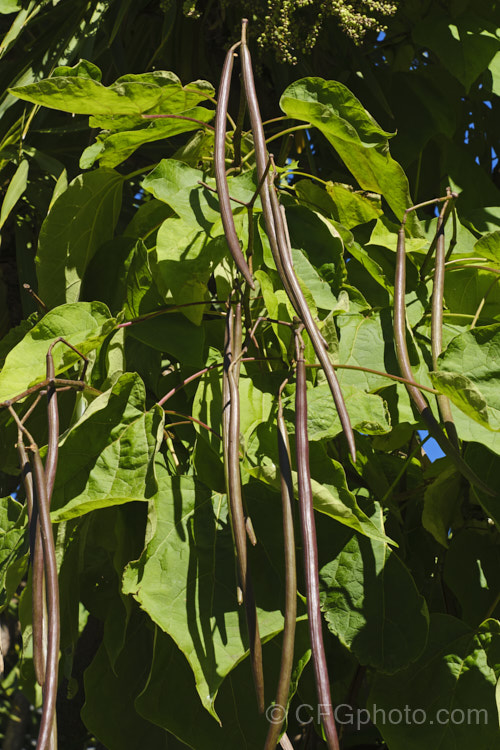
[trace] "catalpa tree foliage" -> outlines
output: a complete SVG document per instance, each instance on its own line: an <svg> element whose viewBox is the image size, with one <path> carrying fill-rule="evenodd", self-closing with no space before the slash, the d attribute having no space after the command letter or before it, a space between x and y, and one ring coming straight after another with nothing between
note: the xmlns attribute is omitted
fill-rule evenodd
<svg viewBox="0 0 500 750"><path fill-rule="evenodd" d="M495 749L499 736L498 691L500 652L499 535L500 229L491 120L498 108L500 45L490 19L464 2L412 17L412 2L393 21L397 41L379 39L372 69L360 65L360 86L314 75L298 77L269 99L269 84L255 63L247 19L224 47L218 80L181 81L176 73L144 64L144 70L111 78L88 59L66 60L48 73L10 82L4 111L25 113L4 134L2 155L7 172L0 224L15 227L16 272L32 311L16 322L6 302L0 353L1 477L0 595L3 629L2 728L4 747L71 748L282 748ZM57 157L57 127L70 165L78 149L79 171L74 177ZM398 131L380 126L369 104L392 110ZM407 97L417 99L429 87L414 119L401 113ZM6 51L26 21L28 9L18 9ZM31 251L27 218L43 217ZM458 103L450 114L444 80L452 81ZM113 42L127 13L126 3L107 37ZM401 55L389 82L387 53ZM441 449L441 459L428 460L430 440ZM31 120L54 124L30 134ZM448 55L458 34L462 57Z"/></svg>

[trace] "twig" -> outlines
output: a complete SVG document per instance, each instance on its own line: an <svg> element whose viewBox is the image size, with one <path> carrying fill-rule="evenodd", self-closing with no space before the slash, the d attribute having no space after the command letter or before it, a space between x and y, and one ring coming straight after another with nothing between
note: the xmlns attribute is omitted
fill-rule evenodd
<svg viewBox="0 0 500 750"><path fill-rule="evenodd" d="M489 295L493 289L500 279L500 275L497 275L493 280L486 291L479 304L473 319L470 326L470 330L474 329L476 325L483 308Z"/></svg>
<svg viewBox="0 0 500 750"><path fill-rule="evenodd" d="M190 415L186 415L174 410L164 410L165 414L175 415L179 416L183 419L193 423L197 424L205 429L211 433L216 437L222 441L222 437L208 425L200 420ZM173 424L169 425L173 427Z"/></svg>
<svg viewBox="0 0 500 750"><path fill-rule="evenodd" d="M203 127L207 128L213 131L216 129L213 126L201 120L194 118L188 117L183 115L169 114L141 114L141 119L177 119L181 120L190 121L198 124Z"/></svg>
<svg viewBox="0 0 500 750"><path fill-rule="evenodd" d="M38 305L42 313L46 313L48 311L48 307L34 291L29 283L23 283L23 287L32 297Z"/></svg>

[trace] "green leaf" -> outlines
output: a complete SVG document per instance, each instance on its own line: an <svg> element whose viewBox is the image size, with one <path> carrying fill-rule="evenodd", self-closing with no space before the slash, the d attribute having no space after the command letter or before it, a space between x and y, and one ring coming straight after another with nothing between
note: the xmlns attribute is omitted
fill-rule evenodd
<svg viewBox="0 0 500 750"><path fill-rule="evenodd" d="M126 646L113 668L107 655L105 645L101 644L90 665L85 672L85 703L82 710L82 718L88 730L110 750L133 750L143 743L150 747L160 750L170 747L165 731L146 720L135 710L134 702L143 687L147 677L152 654L152 636L142 619L136 616L128 628Z"/></svg>
<svg viewBox="0 0 500 750"><path fill-rule="evenodd" d="M106 304L113 313L117 313L122 310L127 292L126 285L126 278L133 259L136 244L133 238L129 237L118 236L106 242L98 248L89 263L85 271L80 291L80 299L88 300L98 299ZM112 257L113 263L109 262Z"/></svg>
<svg viewBox="0 0 500 750"><path fill-rule="evenodd" d="M294 313L286 293L283 289L274 289L272 281L270 277L265 271L258 269L254 274L254 278L260 285L260 289L267 312L272 319L288 322L292 321ZM293 335L288 327L275 323L271 323L272 328L279 342L283 358L286 359L291 341Z"/></svg>
<svg viewBox="0 0 500 750"><path fill-rule="evenodd" d="M9 605L12 597L26 572L27 562L27 548L26 531L24 527L25 518L22 505L10 496L0 500L0 527L2 531L0 538L0 611Z"/></svg>
<svg viewBox="0 0 500 750"><path fill-rule="evenodd" d="M311 469L311 481L314 509L319 512L325 514L342 524L362 534L377 540L394 544L368 517L360 508L354 496L349 490L347 485L344 471L341 464L331 459L327 459L325 454L323 461L323 469L328 462L329 484L324 480L320 482L315 479L316 471ZM253 477L279 491L280 487L280 478L279 469L275 462L263 457L259 465L244 464L245 471ZM298 480L296 471L292 471L292 477L295 496L298 500Z"/></svg>
<svg viewBox="0 0 500 750"><path fill-rule="evenodd" d="M333 288L333 292L337 295L345 278L345 266L343 256L344 247L341 236L335 227L321 215L301 205L287 208L287 219L292 247L297 250L301 250L309 261L329 283ZM311 275L298 266L297 271L300 279L309 287L307 280L302 274ZM317 302L318 307L326 304L328 300L322 295L320 295L321 304ZM331 300L325 309L329 309L332 304ZM318 293L311 287L310 292Z"/></svg>
<svg viewBox="0 0 500 750"><path fill-rule="evenodd" d="M329 284L321 278L314 267L309 261L303 251L292 249L293 264L298 278L301 283L310 293L316 307L320 309L329 311L336 307L337 301L331 290Z"/></svg>
<svg viewBox="0 0 500 750"><path fill-rule="evenodd" d="M482 236L475 244L472 253L474 255L479 255L492 260L498 265L500 262L500 230L495 230L497 231L490 232Z"/></svg>
<svg viewBox="0 0 500 750"><path fill-rule="evenodd" d="M498 741L498 718L495 700L496 674L489 657L490 650L499 652L500 624L494 620L487 620L475 631L459 620L447 615L436 614L431 616L428 644L422 656L405 670L392 676L376 675L371 690L368 708L387 745L393 750L420 750L425 747L447 750L467 750L473 745L476 750L492 750Z"/></svg>
<svg viewBox="0 0 500 750"><path fill-rule="evenodd" d="M0 212L0 229L1 229L13 208L26 189L28 178L29 164L28 160L24 159L20 163L15 172L11 180L5 193Z"/></svg>
<svg viewBox="0 0 500 750"><path fill-rule="evenodd" d="M387 339L390 333L392 345L392 325L383 325L380 315L365 316L360 314L340 314L336 319L339 331L340 343L338 361L344 365L360 366L384 372L399 372L394 357L394 369L389 367L387 360ZM337 375L341 385L347 384L354 385L363 390L372 391L391 385L390 381L385 376L359 371L338 369Z"/></svg>
<svg viewBox="0 0 500 750"><path fill-rule="evenodd" d="M39 294L47 306L53 307L64 302L78 302L82 279L90 261L99 247L112 238L121 208L123 177L113 170L99 169L75 178L56 201L41 227L37 257L37 275L39 283Z"/></svg>
<svg viewBox="0 0 500 750"><path fill-rule="evenodd" d="M316 212L320 213L324 216L339 221L339 210L328 191L315 181L307 179L300 179L294 183L295 194L301 205L306 206Z"/></svg>
<svg viewBox="0 0 500 750"><path fill-rule="evenodd" d="M198 303L209 299L207 284L216 266L228 251L221 225L219 235L212 238L199 226L181 218L173 217L165 221L158 232L156 249L155 280L160 291L166 296L170 293L176 304ZM181 309L183 314L197 325L201 323L206 308L202 303Z"/></svg>
<svg viewBox="0 0 500 750"><path fill-rule="evenodd" d="M388 220L386 216L382 216L377 220L370 236L369 242L366 244L384 246L396 254L399 226ZM405 248L406 252L426 252L429 244L429 240L423 237L411 238L413 237L405 237Z"/></svg>
<svg viewBox="0 0 500 750"><path fill-rule="evenodd" d="M152 534L141 559L129 565L124 575L124 592L133 595L155 623L173 638L188 660L195 676L197 690L203 706L216 718L215 697L223 679L246 655L248 647L244 615L237 602L232 538L228 526L226 497L213 492L190 476L171 477L158 466L159 489L152 502L150 516ZM281 523L278 502L273 509L269 498L264 496L260 488L246 488L245 495L259 543L248 557L252 571L261 639L266 640L283 629L283 620L280 610L280 591L282 584L269 562L275 557L274 540Z"/></svg>
<svg viewBox="0 0 500 750"><path fill-rule="evenodd" d="M470 443L467 447L465 454L465 459L475 472L477 476L480 476L487 485L496 491L498 484L498 479L500 468L500 456L496 453L491 452L493 448L491 440L487 448L483 445L476 443ZM486 514L490 518L494 521L498 529L500 529L500 494L498 493L493 497L485 494L474 487L474 492ZM495 450L499 450L498 442L495 446Z"/></svg>
<svg viewBox="0 0 500 750"><path fill-rule="evenodd" d="M252 677L248 658L244 659L223 681L216 701L217 711L220 716L220 724L208 715L197 698L193 676L186 661L172 639L158 629L156 633L153 661L147 685L136 701L137 711L147 719L165 728L192 749L201 748L205 750L233 750L237 747L256 748L263 747L268 727L266 718L257 714L255 700L252 691ZM300 676L309 659L307 624L298 622L296 632L295 667L293 672L290 699L295 693ZM265 663L270 695L277 682L281 651L278 637L263 645L263 659ZM165 679L166 671L176 676L175 682Z"/></svg>
<svg viewBox="0 0 500 750"><path fill-rule="evenodd" d="M45 361L49 345L57 338L62 337L86 355L100 345L104 338L113 328L115 324L106 306L99 302L86 303L80 302L61 306L49 311L24 337L8 354L0 374L0 401L7 400L46 378ZM81 359L77 354L60 342L53 351L56 376L62 373Z"/></svg>
<svg viewBox="0 0 500 750"><path fill-rule="evenodd" d="M141 239L145 242L151 237L155 237L157 231L165 219L172 215L172 209L163 202L153 198L140 203L141 204L123 233L127 237L131 237L135 239Z"/></svg>
<svg viewBox="0 0 500 750"><path fill-rule="evenodd" d="M124 75L107 88L94 78L80 73L88 73L88 68L78 69L78 75L60 75L35 83L11 89L11 93L19 98L36 104L77 114L102 115L141 114L154 109L156 113L163 113L183 111L214 94L213 88L204 81L197 81L183 87L174 72L156 71L148 73Z"/></svg>
<svg viewBox="0 0 500 750"><path fill-rule="evenodd" d="M374 667L383 672L392 673L404 668L421 654L426 644L428 627L428 614L425 599L419 594L414 581L408 569L396 554L383 542L354 535L341 547L335 559L320 569L321 595L321 606L330 629L355 655L361 664ZM377 504L371 518L383 534L384 530L381 507Z"/></svg>
<svg viewBox="0 0 500 750"><path fill-rule="evenodd" d="M143 242L139 240L135 246L125 280L126 302L124 311L127 319L137 318L141 315L149 313L154 311L161 307L162 300L158 292L153 276L150 265L150 256L146 247Z"/></svg>
<svg viewBox="0 0 500 750"><path fill-rule="evenodd" d="M204 173L174 159L163 159L155 168L142 182L142 187L156 198L168 204L180 218L189 223L209 231L211 227L220 217L217 197L198 183L204 179Z"/></svg>
<svg viewBox="0 0 500 750"><path fill-rule="evenodd" d="M467 93L472 84L477 78L488 66L500 48L500 42L497 37L495 28L489 28L484 19L472 12L462 13L455 23L450 23L450 16L439 10L421 22L413 29L412 36L416 41L436 54L445 68L449 70L463 85Z"/></svg>
<svg viewBox="0 0 500 750"><path fill-rule="evenodd" d="M82 59L74 66L67 66L65 65L57 67L52 73L52 77L74 77L85 78L99 82L101 81L102 77L101 70L94 64L86 60Z"/></svg>
<svg viewBox="0 0 500 750"><path fill-rule="evenodd" d="M460 515L459 512L462 501L462 497L460 492L461 478L453 466L441 472L431 485L426 488L424 496L424 507L422 517L423 527L432 534L439 543L446 548L448 547L449 530Z"/></svg>
<svg viewBox="0 0 500 750"><path fill-rule="evenodd" d="M499 395L500 371L500 324L495 325L479 327L455 337L449 344L446 350L439 358L439 371L430 373L432 383L470 417L492 430L500 431L500 399Z"/></svg>
<svg viewBox="0 0 500 750"><path fill-rule="evenodd" d="M174 313L163 314L134 324L127 328L127 335L140 341L158 351L167 353L187 366L200 367L203 363L203 348L205 340L205 331L203 327L195 325L182 315Z"/></svg>
<svg viewBox="0 0 500 750"><path fill-rule="evenodd" d="M240 432L242 439L243 447L248 446L251 437L257 426L268 421L270 416L273 400L271 393L260 389L261 382L253 373L251 378L243 364L239 381L240 407ZM205 375L200 381L193 400L192 415L221 433L222 400L222 385L220 371L212 370ZM203 429L202 432L215 450L219 452L221 448L220 440L213 435L207 436Z"/></svg>
<svg viewBox="0 0 500 750"><path fill-rule="evenodd" d="M339 222L349 230L359 225L370 221L382 214L379 196L368 197L362 193L355 192L350 186L339 183L328 182L326 186L327 193L332 199L337 209Z"/></svg>
<svg viewBox="0 0 500 750"><path fill-rule="evenodd" d="M117 133L110 133L106 131L98 136L98 140L83 152L80 162L80 168L89 169L97 159L102 167L115 167L131 156L141 145L172 137L181 133L197 130L204 127L198 122L192 122L189 118L208 123L214 118L214 111L201 107L194 107L183 112L178 118L167 119L145 120L140 118L136 129L121 130Z"/></svg>
<svg viewBox="0 0 500 750"><path fill-rule="evenodd" d="M19 10L21 6L20 4L20 0L1 0L0 5L0 13L7 14L15 12Z"/></svg>
<svg viewBox="0 0 500 750"><path fill-rule="evenodd" d="M455 596L460 604L462 618L473 627L478 626L489 613L498 619L500 612L500 603L497 598L500 587L500 547L492 529L484 530L463 528L453 535L444 563L444 580Z"/></svg>
<svg viewBox="0 0 500 750"><path fill-rule="evenodd" d="M137 374L127 373L119 378L112 388L94 400L88 407L81 418L64 434L60 442L58 470L54 487L52 521L65 520L83 515L95 509L136 501L145 501L154 494L157 487L154 464L154 459L163 438L163 410L156 405L149 411L145 411L145 387Z"/></svg>
<svg viewBox="0 0 500 750"><path fill-rule="evenodd" d="M285 91L280 100L281 109L290 117L310 123L321 131L329 141L363 189L384 195L395 214L402 220L405 209L411 205L408 182L402 167L390 156L387 139L393 135L382 130L358 100L343 84L318 78L304 78L290 85ZM413 233L419 233L418 221L412 213L408 222L412 228Z"/></svg>
<svg viewBox="0 0 500 750"><path fill-rule="evenodd" d="M478 309L480 310L479 320L490 323L500 318L500 298L499 275L483 269L469 268L454 268L450 266L445 276L444 297L449 312L455 315L465 314L470 321L476 314Z"/></svg>
<svg viewBox="0 0 500 750"><path fill-rule="evenodd" d="M386 407L382 398L376 395L367 393L352 385L346 385L343 389L343 395L353 428L364 434L383 434L389 432L391 428ZM310 441L332 438L341 433L342 429L336 408L330 396L329 385L323 384L308 390L308 435Z"/></svg>

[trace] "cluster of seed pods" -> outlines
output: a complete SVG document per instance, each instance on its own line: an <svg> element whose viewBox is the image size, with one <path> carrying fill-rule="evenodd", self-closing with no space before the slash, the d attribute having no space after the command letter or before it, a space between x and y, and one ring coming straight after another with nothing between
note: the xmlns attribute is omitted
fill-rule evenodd
<svg viewBox="0 0 500 750"><path fill-rule="evenodd" d="M22 478L26 499L30 546L30 562L32 570L32 625L33 661L36 680L42 688L43 699L41 720L36 750L57 750L56 716L60 631L59 586L54 540L50 516L50 507L58 463L59 417L57 393L64 390L84 388L85 371L89 360L63 338L58 338L50 345L46 357L46 377L44 381L0 405L9 410L18 428L17 444ZM66 344L85 361L80 381L56 378L52 349L59 342ZM47 412L48 440L46 457L43 465L38 446L25 424L43 396L47 396ZM14 404L33 394L38 394L21 419L14 408Z"/></svg>
<svg viewBox="0 0 500 750"><path fill-rule="evenodd" d="M268 152L257 97L250 53L246 40L247 21L243 19L241 41L231 47L226 56L219 89L215 127L215 143L214 152L216 183L223 225L228 246L237 268L250 288L254 288L251 270L240 246L231 209L225 162L226 150L226 119L233 64L236 50L240 52L243 86L254 142L258 184L257 193L260 197L266 230L277 271L297 317L294 333L296 342L296 440L298 489L304 560L307 603L313 662L319 702L323 707L324 730L329 750L338 750L339 745L334 719L322 631L319 592L319 576L315 525L312 498L307 427L306 369L301 332L306 330L325 374L337 409L353 460L357 457L354 436L341 390L323 338L311 313L294 269L285 212L280 205L273 178L272 159ZM242 351L241 301L228 305L225 340L225 363L223 381L223 436L227 486L237 564L239 589L246 612L252 668L259 710L264 711L264 678L257 616L247 557L247 537L239 465L239 412L238 377ZM275 703L280 708L287 705L292 670L296 613L296 575L292 504L293 494L290 449L282 410L281 395L284 383L279 394L278 417L278 448L282 489L286 572L285 619L281 669ZM276 747L283 726L278 722L270 725L265 745L266 750Z"/></svg>
<svg viewBox="0 0 500 750"><path fill-rule="evenodd" d="M247 538L253 545L257 542L249 517L245 515L240 472L240 422L239 373L247 348L243 338L243 311L248 312L248 292L255 288L251 267L251 249L246 259L235 229L226 171L226 122L233 64L237 49L240 54L244 97L249 115L255 150L258 185L254 198L246 205L249 215L249 246L253 229L252 206L260 197L266 230L276 269L296 315L293 326L295 342L295 433L299 510L310 639L318 702L322 708L323 728L328 750L339 750L323 637L320 605L318 557L309 461L306 370L302 332L306 331L327 380L353 462L357 459L354 434L334 368L348 365L333 365L328 354L328 347L313 317L295 272L285 211L279 202L273 160L267 149L246 35L247 20L243 19L241 40L227 52L219 87L215 124L214 167L222 221L228 246L243 281L237 280L227 307L224 344L222 433L225 471L238 579L238 599L245 609L251 663L259 713L265 710L263 661L258 618L247 553ZM27 504L32 572L32 610L33 658L36 678L44 694L37 750L54 750L57 746L55 714L60 636L57 567L50 517L50 505L57 467L59 432L57 391L83 388L87 358L62 338L52 342L47 354L45 380L8 401L0 403L0 407L8 408L18 427L18 451ZM394 297L394 341L401 376L386 375L405 384L412 401L436 441L466 479L487 494L494 494L463 460L448 398L437 394L438 406L446 434L435 417L421 390L433 391L415 382L406 345L405 281L406 271L405 226L408 212L435 203L442 203L436 235L419 270L423 278L435 252L431 329L433 369L437 369L442 347L442 324L444 273L446 257L444 228L457 195L448 190L446 196L413 206L406 211L398 235ZM283 710L288 702L293 663L297 602L297 586L293 510L292 461L281 396L289 378L283 382L278 392L277 436L283 515L285 571L285 613L281 665L274 705ZM67 345L85 361L80 381L56 378L52 350L59 341ZM48 447L44 467L39 449L25 424L42 397L47 396ZM283 748L292 747L280 721L270 723L264 750L273 750L280 741ZM13 405L36 392L36 399L20 419ZM161 406L175 391L211 368L206 368L187 379L158 402ZM250 327L248 313L246 341L252 340L260 318ZM236 162L240 147L234 142Z"/></svg>
<svg viewBox="0 0 500 750"><path fill-rule="evenodd" d="M274 180L273 160L267 149L254 80L251 58L246 39L247 21L243 19L241 40L230 48L226 56L219 89L215 126L215 173L222 220L228 246L237 268L243 277L246 290L254 288L251 268L244 255L235 229L226 171L226 120L234 57L239 49L244 93L254 142L258 184L256 195L260 197L267 235L278 275L296 314L294 329L296 348L296 458L299 504L310 637L318 700L323 710L323 730L329 750L338 750L339 744L333 713L323 639L319 594L319 572L309 462L306 373L301 332L307 332L330 388L352 459L356 460L355 439L341 390L323 338L310 311L294 269L285 211L279 202ZM461 473L473 484L489 494L491 490L478 478L462 457L448 399L440 394L437 399L446 434L438 423L413 376L406 341L405 284L405 224L408 213L423 206L443 202L436 234L421 268L424 273L436 250L432 302L432 350L434 369L442 349L442 321L445 255L444 227L457 195L448 190L446 196L406 209L398 237L394 305L394 335L396 352L401 375L413 403L433 436ZM264 711L264 677L257 616L247 557L247 536L255 542L248 530L244 512L239 466L239 402L238 387L239 363L246 348L242 343L241 300L233 304L228 303L227 312L223 385L223 435L227 485L239 583L239 596L246 610L252 668L259 710ZM281 669L275 703L280 708L287 705L292 667L296 610L296 579L292 508L293 494L290 451L282 409L281 396L284 383L279 393L277 425L283 508L286 572L286 606ZM275 748L282 730L280 722L270 725L264 750ZM237 281L236 294L241 289Z"/></svg>

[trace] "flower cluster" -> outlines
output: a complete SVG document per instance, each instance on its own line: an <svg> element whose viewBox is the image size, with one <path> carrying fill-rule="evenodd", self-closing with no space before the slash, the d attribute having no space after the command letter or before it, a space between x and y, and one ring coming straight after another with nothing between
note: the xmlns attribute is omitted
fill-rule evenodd
<svg viewBox="0 0 500 750"><path fill-rule="evenodd" d="M298 54L307 54L313 49L324 21L329 17L335 17L343 30L356 44L360 43L368 30L385 30L381 18L395 14L400 0L301 0L237 0L241 8L242 15L248 15L251 20L261 48L275 51L278 61L296 64ZM198 0L185 0L183 10L185 15L194 18L199 17L201 11ZM234 11L235 0L219 0L222 9L230 5Z"/></svg>

